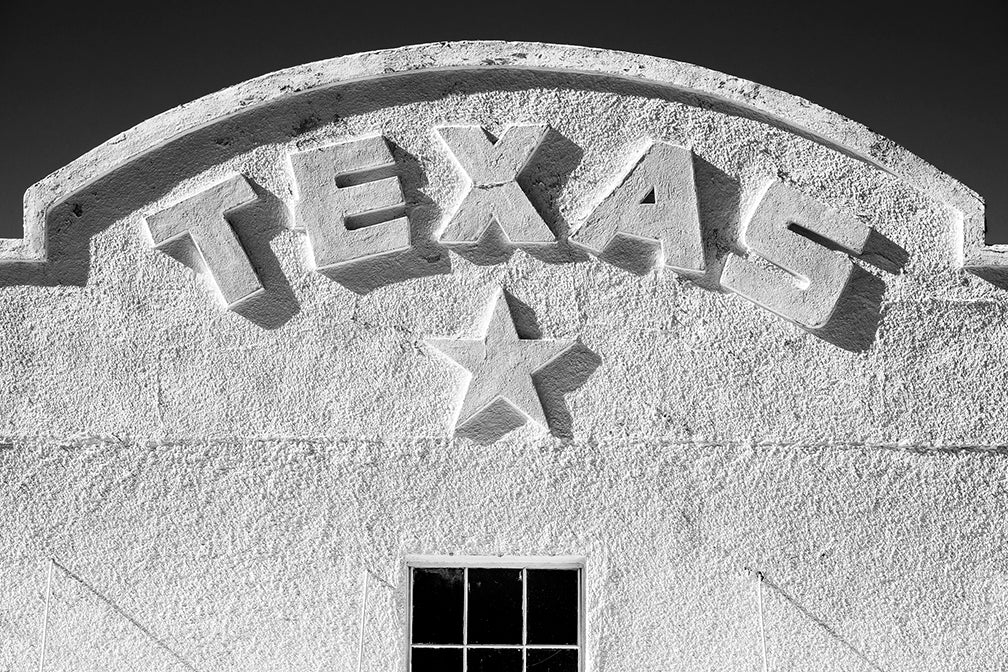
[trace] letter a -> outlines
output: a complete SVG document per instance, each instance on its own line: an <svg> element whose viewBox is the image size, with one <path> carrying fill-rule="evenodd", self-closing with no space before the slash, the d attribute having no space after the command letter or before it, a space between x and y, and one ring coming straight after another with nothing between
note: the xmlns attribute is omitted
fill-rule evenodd
<svg viewBox="0 0 1008 672"><path fill-rule="evenodd" d="M581 227L572 236L572 242L598 255L619 235L654 241L661 246L661 264L682 274L695 275L705 272L705 263L693 164L693 152L685 148L662 142L654 142L645 151L639 160L596 208Z"/></svg>

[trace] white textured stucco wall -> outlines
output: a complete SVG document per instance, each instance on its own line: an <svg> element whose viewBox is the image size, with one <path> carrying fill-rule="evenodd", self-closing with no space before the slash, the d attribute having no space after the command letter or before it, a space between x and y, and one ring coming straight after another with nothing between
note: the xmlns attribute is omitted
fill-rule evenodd
<svg viewBox="0 0 1008 672"><path fill-rule="evenodd" d="M362 570L376 577L366 607L365 670L399 670L405 665L406 554L585 555L588 670L755 670L761 662L755 571L764 573L764 619L771 670L1002 670L1008 663L1008 552L1006 548L1008 292L962 269L971 258L996 259L1000 251L971 249L969 223L982 216L982 200L898 148L862 154L868 131L797 99L682 64L572 48L466 42L354 58L392 64L379 77L337 82L352 58L304 67L242 86L263 93L244 106L218 93L114 139L28 193L26 218L49 217L48 262L33 261L20 245L0 267L0 432L10 444L0 455L0 671L38 668L46 594L51 590L43 669L350 670L356 666ZM519 251L495 264L424 241L465 194L465 180L433 129L448 124L479 124L497 132L516 123L548 123L556 134L532 193L545 218L565 235L585 219L645 136L688 147L706 164L700 195L716 228L705 231L710 263L704 277L689 281L662 269L638 276L591 256ZM854 214L907 253L900 274L863 266L886 283L878 329L860 350L838 347L718 287L724 256L735 252L739 216L768 177L782 180L830 206ZM304 233L291 229L295 189L288 153L379 132L391 141L419 254L410 267L434 272L360 293L361 273L332 278L310 268ZM467 375L431 350L424 339L447 335L478 336L478 321L499 286L520 302L537 337L579 340L591 374L544 401L553 436L528 424L489 444L452 436L453 405ZM244 313L221 306L211 280L152 247L145 218L236 172L250 179L261 199L233 222L268 290L266 303ZM592 73L603 60L612 71L662 67L699 90ZM374 267L364 277L396 272Z"/></svg>

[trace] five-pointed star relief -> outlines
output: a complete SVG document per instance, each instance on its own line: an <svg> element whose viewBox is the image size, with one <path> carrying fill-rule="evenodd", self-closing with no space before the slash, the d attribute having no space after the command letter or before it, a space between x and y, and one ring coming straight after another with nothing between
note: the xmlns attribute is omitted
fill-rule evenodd
<svg viewBox="0 0 1008 672"><path fill-rule="evenodd" d="M568 340L523 339L519 338L507 304L499 287L491 302L489 314L484 323L484 337L477 339L430 338L425 341L469 371L472 375L462 403L456 426L461 427L477 417L498 399L503 399L529 419L548 429L541 401L533 384L532 376L573 346L575 342Z"/></svg>

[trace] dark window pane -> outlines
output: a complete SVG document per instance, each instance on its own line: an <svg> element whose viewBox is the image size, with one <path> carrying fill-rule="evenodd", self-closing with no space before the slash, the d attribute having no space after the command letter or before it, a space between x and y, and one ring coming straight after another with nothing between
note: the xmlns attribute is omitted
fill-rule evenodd
<svg viewBox="0 0 1008 672"><path fill-rule="evenodd" d="M469 589L468 644L522 644L522 586L521 581L522 571L518 569L469 569Z"/></svg>
<svg viewBox="0 0 1008 672"><path fill-rule="evenodd" d="M412 642L420 644L462 644L463 636L464 584L464 570L460 568L413 568L412 601Z"/></svg>
<svg viewBox="0 0 1008 672"><path fill-rule="evenodd" d="M528 649L527 654L527 672L578 672L578 651L568 649L554 650L548 649Z"/></svg>
<svg viewBox="0 0 1008 672"><path fill-rule="evenodd" d="M518 649L467 649L468 662L466 668L468 672L522 672L522 651Z"/></svg>
<svg viewBox="0 0 1008 672"><path fill-rule="evenodd" d="M528 578L527 595L528 612L527 619L527 636L529 644L555 644L576 645L578 641L578 570L528 569L527 574Z"/></svg>
<svg viewBox="0 0 1008 672"><path fill-rule="evenodd" d="M463 672L463 649L440 649L412 648L411 672Z"/></svg>

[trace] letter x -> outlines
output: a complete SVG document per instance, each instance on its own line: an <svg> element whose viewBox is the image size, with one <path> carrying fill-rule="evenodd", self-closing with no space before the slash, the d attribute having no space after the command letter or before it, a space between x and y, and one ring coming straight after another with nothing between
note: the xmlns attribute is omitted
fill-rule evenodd
<svg viewBox="0 0 1008 672"><path fill-rule="evenodd" d="M437 131L459 165L472 181L471 187L441 233L441 241L445 243L476 243L492 223L496 221L511 243L537 244L554 242L555 236L532 205L516 181L516 177L527 165L531 157L542 141L547 129L547 125L523 125L511 127L496 141L479 126L451 126L438 128Z"/></svg>

